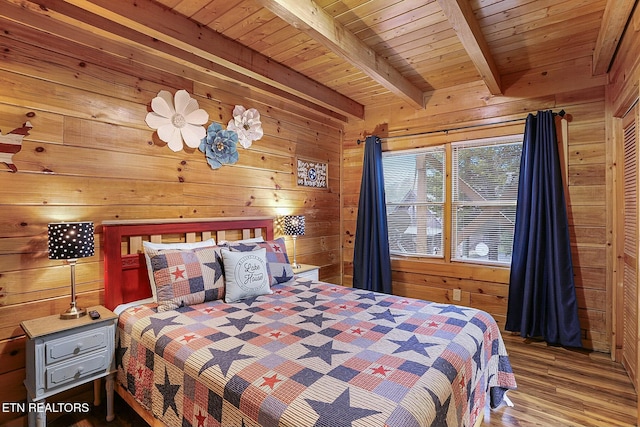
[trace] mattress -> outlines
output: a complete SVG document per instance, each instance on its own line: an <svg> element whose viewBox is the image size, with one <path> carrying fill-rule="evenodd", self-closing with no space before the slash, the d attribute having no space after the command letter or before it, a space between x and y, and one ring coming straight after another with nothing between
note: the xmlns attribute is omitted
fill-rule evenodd
<svg viewBox="0 0 640 427"><path fill-rule="evenodd" d="M484 409L487 397L494 408L501 403L506 391L517 386L500 332L494 319L484 311L455 305L441 304L361 290L299 278L272 288L273 293L229 304L219 300L158 313L153 303L128 308L120 314L116 352L118 380L140 403L168 426L288 426L367 427L472 426Z"/></svg>

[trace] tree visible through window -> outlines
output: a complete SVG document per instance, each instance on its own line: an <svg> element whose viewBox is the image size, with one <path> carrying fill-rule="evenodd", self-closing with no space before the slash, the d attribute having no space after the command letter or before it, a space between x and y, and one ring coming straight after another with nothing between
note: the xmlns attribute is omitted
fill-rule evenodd
<svg viewBox="0 0 640 427"><path fill-rule="evenodd" d="M513 241L522 138L518 136L491 140L469 141L451 144L450 150L443 146L412 150L388 152L383 153L383 161L390 249L393 254L435 257L494 264L510 264ZM451 163L451 178L446 178L447 161ZM446 191L450 192L450 206L446 201ZM444 236L445 230L451 230L451 236ZM446 152L451 152L451 159L447 160ZM450 244L449 250L444 247L446 241Z"/></svg>
<svg viewBox="0 0 640 427"><path fill-rule="evenodd" d="M452 228L451 259L456 260L471 260L510 264L513 242L522 141L519 139L515 141L492 141L468 142L452 144Z"/></svg>
<svg viewBox="0 0 640 427"><path fill-rule="evenodd" d="M443 257L443 218L445 195L445 154L444 147L410 151L383 153L383 167L384 171L390 251L394 253L438 256Z"/></svg>

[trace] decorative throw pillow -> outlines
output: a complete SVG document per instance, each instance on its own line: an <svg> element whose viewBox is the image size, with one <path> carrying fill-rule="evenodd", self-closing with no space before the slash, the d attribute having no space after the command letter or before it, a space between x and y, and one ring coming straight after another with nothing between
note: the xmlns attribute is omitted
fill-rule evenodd
<svg viewBox="0 0 640 427"><path fill-rule="evenodd" d="M248 252L232 252L224 248L221 250L225 274L225 302L230 303L238 301L243 299L272 293L267 269L266 248Z"/></svg>
<svg viewBox="0 0 640 427"><path fill-rule="evenodd" d="M156 286L156 291L158 306L158 311L165 311L174 309L184 305L191 305L222 298L225 290L225 284L219 247L204 247L187 250L149 250L151 268Z"/></svg>
<svg viewBox="0 0 640 427"><path fill-rule="evenodd" d="M157 251L161 250L178 249L176 250L193 249L203 247L211 247L216 245L216 241L212 238L198 242L186 243L156 243L145 241L143 241L143 246L149 281L151 287L153 300L154 302L158 302L156 291L156 285L154 279L148 251L153 250Z"/></svg>
<svg viewBox="0 0 640 427"><path fill-rule="evenodd" d="M294 274L287 255L284 238L281 237L275 240L262 242L229 244L227 245L231 251L239 251L241 252L252 251L264 248L266 251L267 264L271 285L287 282L293 278Z"/></svg>

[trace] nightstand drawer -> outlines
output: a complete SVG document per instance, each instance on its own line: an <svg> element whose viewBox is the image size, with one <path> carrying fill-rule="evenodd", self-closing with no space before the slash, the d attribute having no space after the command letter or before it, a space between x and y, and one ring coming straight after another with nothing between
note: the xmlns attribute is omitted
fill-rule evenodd
<svg viewBox="0 0 640 427"><path fill-rule="evenodd" d="M97 329L53 340L46 343L45 352L46 360L45 362L47 365L65 360L70 358L75 357L106 347L108 342L113 340L113 334L109 331L107 327Z"/></svg>
<svg viewBox="0 0 640 427"><path fill-rule="evenodd" d="M82 378L102 371L106 371L110 366L110 352L106 350L97 354L72 360L71 362L58 364L46 369L46 388L49 389L61 386L67 383L76 381Z"/></svg>

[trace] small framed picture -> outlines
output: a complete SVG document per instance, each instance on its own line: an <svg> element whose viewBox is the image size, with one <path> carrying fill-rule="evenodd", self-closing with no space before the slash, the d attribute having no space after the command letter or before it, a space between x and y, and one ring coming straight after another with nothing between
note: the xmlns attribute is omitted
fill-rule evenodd
<svg viewBox="0 0 640 427"><path fill-rule="evenodd" d="M297 158L297 185L300 186L320 188L327 188L328 166L327 163Z"/></svg>

